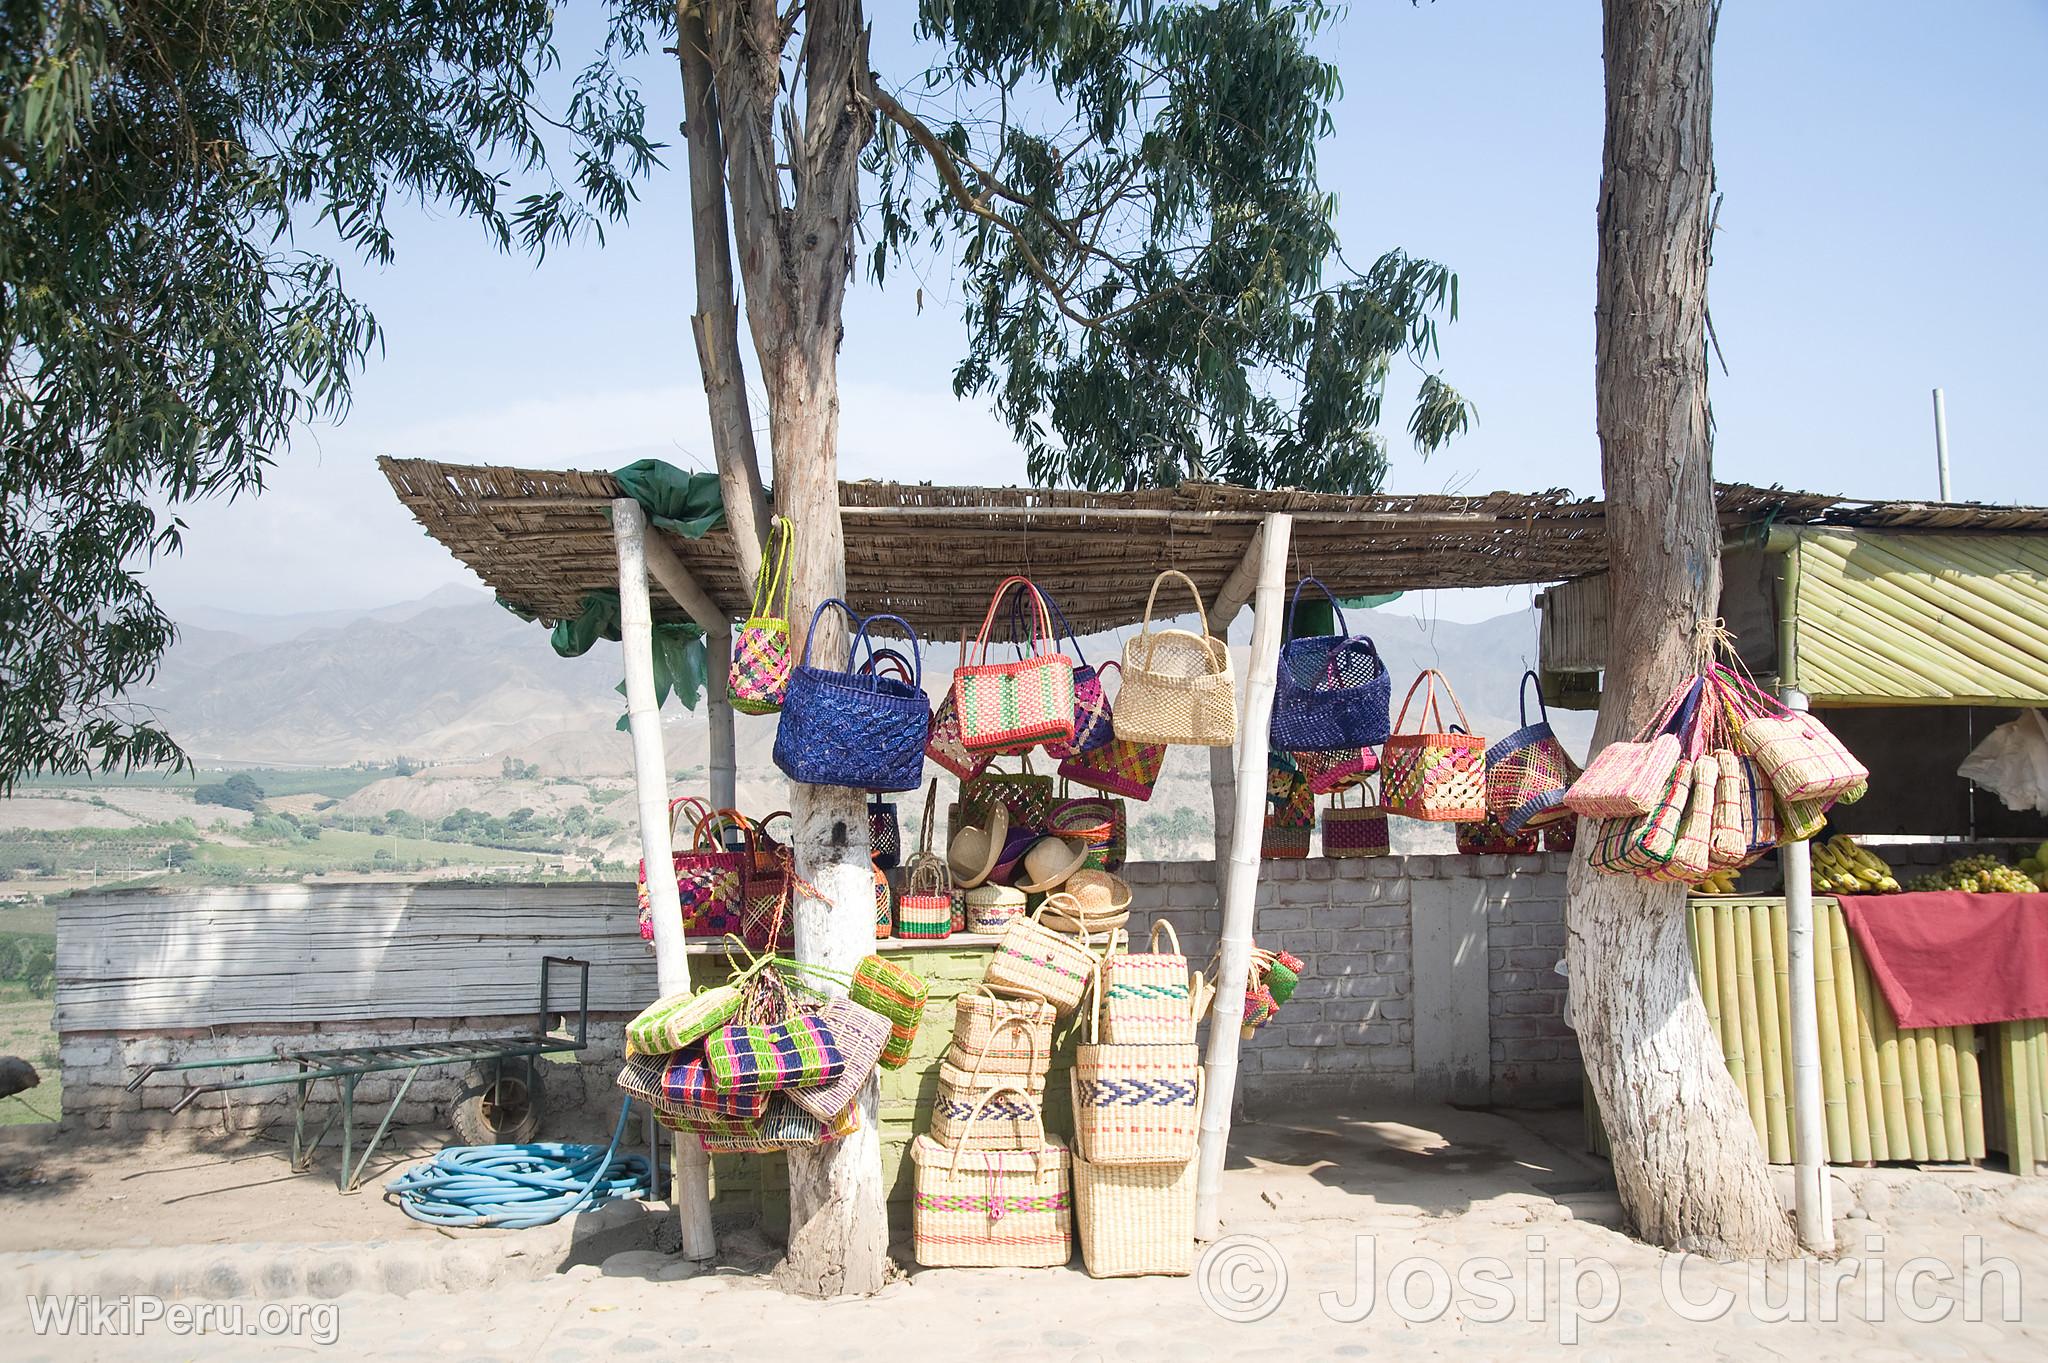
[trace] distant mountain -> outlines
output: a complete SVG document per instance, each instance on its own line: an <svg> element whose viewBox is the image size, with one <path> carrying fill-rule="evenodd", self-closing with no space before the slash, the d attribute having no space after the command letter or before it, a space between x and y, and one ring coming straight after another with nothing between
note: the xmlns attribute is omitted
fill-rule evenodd
<svg viewBox="0 0 2048 1363"><path fill-rule="evenodd" d="M505 755L536 763L551 774L582 776L625 774L631 751L613 725L623 710L618 649L602 644L580 659L562 659L549 649L545 629L509 614L482 593L458 588L373 610L261 616L222 611L190 612L156 682L143 696L197 760L320 766L404 756L473 766L475 776L492 777ZM1522 611L1475 624L1434 621L1381 610L1351 612L1352 629L1373 636L1395 680L1394 707L1421 667L1436 667L1450 678L1476 731L1494 739L1517 728L1516 683L1536 654L1535 614ZM774 721L741 716L739 724L742 789L771 802L779 780L770 763ZM665 714L672 771L702 765L702 717L671 705ZM926 689L938 697L949 681L958 647L940 644L924 650ZM1552 718L1569 746L1582 753L1592 716L1558 713ZM1087 657L1100 661L1117 654L1119 639L1100 635L1082 642ZM1241 666L1250 623L1246 615L1231 632Z"/></svg>

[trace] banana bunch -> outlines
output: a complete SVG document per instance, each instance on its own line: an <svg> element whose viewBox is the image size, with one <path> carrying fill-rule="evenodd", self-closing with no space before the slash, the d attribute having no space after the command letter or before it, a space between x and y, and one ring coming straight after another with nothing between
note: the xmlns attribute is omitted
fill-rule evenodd
<svg viewBox="0 0 2048 1363"><path fill-rule="evenodd" d="M1850 894L1895 893L1901 889L1888 864L1845 834L1839 834L1824 843L1816 841L1811 848L1812 887L1816 892Z"/></svg>
<svg viewBox="0 0 2048 1363"><path fill-rule="evenodd" d="M1736 893L1736 882L1739 872L1735 869L1725 869L1712 872L1691 887L1689 893L1696 896L1717 896L1732 895Z"/></svg>

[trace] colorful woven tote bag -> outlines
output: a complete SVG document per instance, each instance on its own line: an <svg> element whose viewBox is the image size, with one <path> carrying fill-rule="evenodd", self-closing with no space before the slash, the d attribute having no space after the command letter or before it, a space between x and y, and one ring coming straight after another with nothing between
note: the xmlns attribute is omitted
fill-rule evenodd
<svg viewBox="0 0 2048 1363"><path fill-rule="evenodd" d="M1181 951L1176 930L1164 917L1153 922L1146 953L1112 952L1101 963L1102 1029L1105 1040L1112 1043L1175 1045L1195 1041L1195 1020L1191 1011L1190 965ZM1168 938L1168 949L1161 950L1161 932Z"/></svg>
<svg viewBox="0 0 2048 1363"><path fill-rule="evenodd" d="M1093 990L1097 1006L1091 1010L1089 1040L1077 1046L1071 1079L1076 1145L1082 1155L1095 1163L1113 1165L1180 1163L1193 1158L1198 1136L1201 1084L1201 1058L1196 1044L1125 1044L1100 1041L1101 990Z"/></svg>
<svg viewBox="0 0 2048 1363"><path fill-rule="evenodd" d="M1087 663L1079 642L1056 600L1041 588L1039 594L1052 616L1064 647L1073 660L1075 707L1074 737L1070 740L1049 740L1044 743L1045 752L1057 762L1101 746L1113 737L1112 711L1100 671ZM1013 635L1021 636L1023 596L1019 595L1013 610Z"/></svg>
<svg viewBox="0 0 2048 1363"><path fill-rule="evenodd" d="M1744 679L1720 667L1714 674L1714 685L1730 698L1729 709L1735 720L1735 748L1752 758L1769 780L1781 804L1852 799L1868 781L1869 771L1823 723L1810 713L1792 711Z"/></svg>
<svg viewBox="0 0 2048 1363"><path fill-rule="evenodd" d="M1076 732L1074 661L1057 650L1049 612L1036 587L1025 577L1011 576L998 585L973 648L956 669L951 693L960 726L961 743L971 752L1014 752L1045 742L1072 742ZM1008 664L988 661L989 637L999 605L1014 586L1029 595L1032 632L1026 656Z"/></svg>
<svg viewBox="0 0 2048 1363"><path fill-rule="evenodd" d="M1508 832L1495 815L1490 813L1479 821L1456 824L1455 843L1458 853L1465 855L1488 855L1533 854L1540 850L1540 829L1525 829L1519 832Z"/></svg>
<svg viewBox="0 0 2048 1363"><path fill-rule="evenodd" d="M1006 810L1011 830L1048 831L1054 795L1054 777L1032 772L1029 754L1020 757L1022 768L1019 772L987 771L961 784L960 815L968 823L985 824L992 806L999 804Z"/></svg>
<svg viewBox="0 0 2048 1363"><path fill-rule="evenodd" d="M1329 599L1339 631L1336 635L1293 638L1284 642L1279 655L1277 685L1269 729L1271 745L1283 751L1316 751L1377 746L1388 738L1391 678L1371 638L1350 636L1340 605L1322 582L1307 576L1298 583L1291 600L1288 620L1291 626L1303 589L1312 585Z"/></svg>
<svg viewBox="0 0 2048 1363"><path fill-rule="evenodd" d="M1536 829L1571 815L1564 803L1566 793L1581 772L1550 727L1537 674L1533 670L1525 673L1518 698L1523 726L1485 752L1487 810L1509 836L1526 829ZM1535 683L1539 715L1533 724L1528 718L1527 701L1531 683Z"/></svg>
<svg viewBox="0 0 2048 1363"><path fill-rule="evenodd" d="M728 698L733 708L752 715L775 713L782 708L791 672L788 569L791 537L789 521L779 515L772 518L752 613L734 634L728 680Z"/></svg>
<svg viewBox="0 0 2048 1363"><path fill-rule="evenodd" d="M1359 782L1379 769L1379 756L1370 748L1344 748L1318 751L1293 751L1289 754L1306 780L1311 793L1318 795L1329 794Z"/></svg>
<svg viewBox="0 0 2048 1363"><path fill-rule="evenodd" d="M1227 643L1209 633L1209 625L1199 589L1184 573L1170 569L1159 574L1152 587L1141 632L1127 642L1123 651L1121 686L1112 721L1116 736L1138 743L1231 746L1236 740L1237 706L1233 667ZM1160 585L1170 578L1179 579L1193 596L1202 627L1199 634L1177 629L1154 629L1152 623Z"/></svg>
<svg viewBox="0 0 2048 1363"><path fill-rule="evenodd" d="M1047 1267L1067 1265L1072 1255L1072 1209L1069 1190L1070 1151L1056 1138L1045 1134L1042 1117L1036 1124L1027 1150L989 1151L942 1144L926 1134L915 1137L910 1150L914 1170L913 1254L921 1266L992 1266ZM1015 1086L987 1089L986 1101L1030 1097Z"/></svg>
<svg viewBox="0 0 2048 1363"><path fill-rule="evenodd" d="M921 785L924 754L932 719L929 703L921 687L921 664L914 633L899 616L857 617L844 602L835 598L820 603L812 616L801 660L792 675L772 751L776 766L790 779L808 784L842 786L878 792L908 791ZM838 671L811 666L810 655L820 617L835 606L857 625L849 656L868 643L869 626L887 620L904 630L917 671L910 683L874 671Z"/></svg>
<svg viewBox="0 0 2048 1363"><path fill-rule="evenodd" d="M958 712L952 689L949 685L933 713L925 751L927 757L952 775L964 781L979 775L988 767L995 754L968 750L962 739ZM967 655L968 643L963 637L960 654L963 658Z"/></svg>
<svg viewBox="0 0 2048 1363"><path fill-rule="evenodd" d="M695 993L681 992L660 998L628 1023L625 1029L627 1055L660 1055L680 1050L734 1017L744 1000L740 991L731 985L718 985Z"/></svg>
<svg viewBox="0 0 2048 1363"><path fill-rule="evenodd" d="M845 1061L829 1026L819 1017L799 1012L767 1026L728 1024L709 1035L704 1042L705 1059L714 1083L723 1091L768 1091L831 1082L842 1073Z"/></svg>
<svg viewBox="0 0 2048 1363"><path fill-rule="evenodd" d="M1654 719L1630 741L1612 743L1595 754L1580 777L1567 790L1564 803L1575 813L1596 819L1622 818L1650 813L1663 800L1671 774L1683 755L1678 730L1681 714L1698 700L1700 685L1696 677L1681 685L1668 697Z"/></svg>
<svg viewBox="0 0 2048 1363"><path fill-rule="evenodd" d="M673 867L686 937L720 937L741 932L746 897L752 874L752 857L749 849L729 850L720 846L711 831L718 826L719 816L707 811L696 822L691 850L672 852ZM645 870L643 861L640 928L643 939L653 941L652 904L645 891ZM703 809L702 802L686 797L670 803L672 842L677 814L686 808Z"/></svg>
<svg viewBox="0 0 2048 1363"><path fill-rule="evenodd" d="M1363 798L1364 785L1353 787L1361 792L1358 805L1348 807L1342 803L1342 794L1335 795L1322 817L1322 850L1324 858L1351 859L1385 856L1390 853L1390 830L1387 814L1377 801L1366 805Z"/></svg>
<svg viewBox="0 0 2048 1363"><path fill-rule="evenodd" d="M855 1002L887 1018L891 1024L891 1035L879 1062L882 1068L898 1068L908 1060L925 1008L930 986L923 978L904 966L878 955L868 955L858 964L852 976L849 997Z"/></svg>
<svg viewBox="0 0 2048 1363"><path fill-rule="evenodd" d="M753 1118L765 1114L770 1094L764 1091L729 1091L714 1084L700 1045L665 1056L646 1055L629 1058L621 1068L617 1082L619 1087L662 1111L699 1111L730 1117Z"/></svg>
<svg viewBox="0 0 2048 1363"><path fill-rule="evenodd" d="M1485 760L1486 740L1470 732L1469 721L1447 680L1434 670L1425 670L1411 686L1394 730L1383 745L1381 781L1384 804L1390 813L1435 822L1465 822L1481 820L1486 813ZM1445 727L1439 708L1436 690L1438 681L1459 716L1457 726ZM1418 730L1406 731L1406 721L1418 687L1424 690L1424 702L1417 712Z"/></svg>
<svg viewBox="0 0 2048 1363"><path fill-rule="evenodd" d="M950 870L945 860L932 852L931 843L937 808L937 781L935 777L928 786L922 817L919 851L911 857L906 872L904 889L896 901L896 932L899 937L917 939L941 939L951 935L954 894Z"/></svg>
<svg viewBox="0 0 2048 1363"><path fill-rule="evenodd" d="M1062 837L1077 839L1087 848L1086 866L1105 871L1115 871L1123 865L1126 841L1126 818L1123 801L1105 796L1086 796L1061 800L1049 816L1048 831Z"/></svg>
<svg viewBox="0 0 2048 1363"><path fill-rule="evenodd" d="M847 998L833 998L811 1008L829 1030L844 1062L838 1077L817 1083L790 1087L785 1092L790 1101L827 1124L850 1106L876 1068L891 1033L891 1021Z"/></svg>

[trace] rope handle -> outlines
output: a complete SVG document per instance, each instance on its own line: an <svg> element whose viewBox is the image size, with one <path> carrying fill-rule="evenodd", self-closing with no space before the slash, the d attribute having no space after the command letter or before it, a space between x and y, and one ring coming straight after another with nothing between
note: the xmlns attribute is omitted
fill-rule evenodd
<svg viewBox="0 0 2048 1363"><path fill-rule="evenodd" d="M952 1152L957 1167L958 1158L964 1151L964 1143L987 1104L999 1094L1015 1093L1030 1111L1038 1134L1037 1147L1042 1150L1048 1143L1044 1126L1042 1106L1032 1100L1027 1090L1013 1082L994 1085L975 1103L960 1131L952 1143ZM997 1205L991 1200L991 1207Z"/></svg>
<svg viewBox="0 0 2048 1363"><path fill-rule="evenodd" d="M866 645L871 661L878 648L868 635L869 625L879 621L895 622L902 630L911 649L914 672L909 684L913 690L921 689L921 655L915 631L902 617L889 613L879 613L864 617L856 613L842 598L833 597L821 602L815 609L807 630L800 665L806 668L810 666L811 649L818 623L827 608L837 606L854 623L855 629L848 646L849 666L860 645Z"/></svg>
<svg viewBox="0 0 2048 1363"><path fill-rule="evenodd" d="M752 617L756 619L774 619L787 621L790 582L788 573L792 535L790 521L778 514L771 517L768 539L772 566L757 579ZM779 615L770 615L778 590L782 596L783 610Z"/></svg>
<svg viewBox="0 0 2048 1363"><path fill-rule="evenodd" d="M1151 669L1159 632L1151 628L1160 585L1170 577L1177 578L1186 585L1195 602L1201 626L1201 636L1206 647L1212 639L1205 606L1198 587L1186 574L1176 569L1166 569L1156 576L1147 600L1146 613L1138 636L1146 648L1146 669Z"/></svg>
<svg viewBox="0 0 2048 1363"><path fill-rule="evenodd" d="M1172 950L1169 954L1177 956L1182 955L1177 933L1170 921L1162 917L1153 922L1148 939L1148 954L1161 954L1158 950L1158 941L1161 930L1165 930L1171 942Z"/></svg>
<svg viewBox="0 0 2048 1363"><path fill-rule="evenodd" d="M1340 635L1348 640L1350 635L1341 604L1327 586L1317 577L1305 576L1298 581L1290 600L1283 637L1283 642L1296 637L1293 632L1294 620L1299 607L1302 588L1312 584L1327 597L1332 607Z"/></svg>
<svg viewBox="0 0 2048 1363"><path fill-rule="evenodd" d="M1038 627L1032 641L1034 655L1050 652L1053 646L1052 623L1044 598L1030 579L1020 575L1011 575L999 584L989 604L975 644L974 661L967 666L985 666L990 632L993 626L997 610L1012 587L1020 585L1028 592L1036 607L1034 624Z"/></svg>
<svg viewBox="0 0 2048 1363"><path fill-rule="evenodd" d="M858 675L880 675L882 666L886 664L893 666L896 679L908 685L914 685L910 663L899 651L891 647L884 646L879 648L872 648L868 657L858 670Z"/></svg>
<svg viewBox="0 0 2048 1363"><path fill-rule="evenodd" d="M1443 719L1436 691L1437 680L1443 680L1443 694L1449 698L1457 713L1461 731L1471 733L1470 723L1447 678L1435 669L1425 669L1418 676L1406 695L1398 718L1394 726L1394 733L1405 733L1405 722L1417 688L1426 686L1423 706L1418 715L1418 732L1444 732ZM1426 728L1432 722L1438 727L1433 730Z"/></svg>
<svg viewBox="0 0 2048 1363"><path fill-rule="evenodd" d="M756 826L744 815L732 807L706 811L693 826L692 850L706 850L705 834L707 829L715 829L721 825L738 830L742 836L745 854L751 857L757 853ZM720 842L711 842L710 850L731 851Z"/></svg>
<svg viewBox="0 0 2048 1363"><path fill-rule="evenodd" d="M672 852L674 848L678 816L685 806L695 807L692 817L692 829L696 826L697 820L709 813L710 808L705 800L693 795L684 795L671 800L669 804L669 828Z"/></svg>
<svg viewBox="0 0 2048 1363"><path fill-rule="evenodd" d="M1056 646L1062 639L1071 652L1071 659L1077 670L1087 665L1077 637L1055 598L1034 582L1033 586L1041 602L1050 613L1055 627L1052 638ZM1020 626L1024 612L1024 598L1021 594L1012 598L1009 616L1010 641L1018 647L1021 655L1023 647Z"/></svg>
<svg viewBox="0 0 2048 1363"><path fill-rule="evenodd" d="M1529 684L1535 682L1539 718L1547 725L1547 707L1542 694L1540 678L1535 670L1531 669L1524 673L1518 692L1518 702L1522 728L1529 728L1529 722L1527 705Z"/></svg>
<svg viewBox="0 0 2048 1363"><path fill-rule="evenodd" d="M1028 1057L1034 1071L1038 1069L1038 1059L1040 1051L1036 1034L1028 1019L1023 1014L1008 1014L998 1019L990 1029L990 1040L1007 1030L1013 1029L1021 1031L1024 1035ZM970 1090L978 1088L983 1066L987 1058L987 1049L977 1052L974 1067L970 1072L968 1086ZM1048 1053L1047 1060L1048 1066L1050 1058Z"/></svg>

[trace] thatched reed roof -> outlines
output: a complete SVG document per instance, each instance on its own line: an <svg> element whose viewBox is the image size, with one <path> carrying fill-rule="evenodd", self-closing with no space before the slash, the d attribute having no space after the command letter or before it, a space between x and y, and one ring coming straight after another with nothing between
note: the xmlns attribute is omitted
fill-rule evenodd
<svg viewBox="0 0 2048 1363"><path fill-rule="evenodd" d="M1604 503L1557 490L1534 494L1341 496L1204 484L1126 493L859 482L842 484L849 600L858 610L901 614L928 637L949 638L978 627L994 583L1010 571L1030 574L1060 602L1075 630L1087 634L1131 624L1141 617L1152 576L1170 566L1190 574L1210 602L1242 558L1263 514L1281 509L1295 514L1290 574L1314 574L1343 597L1395 591L1557 582L1605 569ZM606 507L624 492L607 472L543 471L383 458L379 464L414 517L504 600L549 622L574 615L591 589L616 586L616 562ZM2048 529L2048 511L1977 506L1855 502L1776 489L1724 484L1719 491L1722 521L1731 532L1768 525L1821 524L1988 530ZM726 532L694 541L671 535L667 540L714 601L735 619L748 612ZM656 588L656 616L684 617ZM1182 614L1188 604L1162 596L1162 615Z"/></svg>

